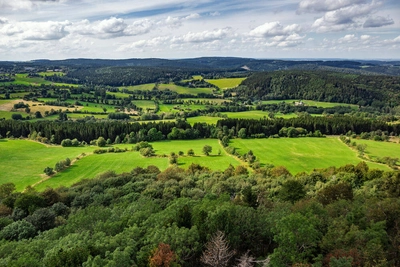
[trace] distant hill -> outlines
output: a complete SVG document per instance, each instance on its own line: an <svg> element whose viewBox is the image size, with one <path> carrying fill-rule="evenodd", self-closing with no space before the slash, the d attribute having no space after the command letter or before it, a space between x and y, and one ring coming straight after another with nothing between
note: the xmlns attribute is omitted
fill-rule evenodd
<svg viewBox="0 0 400 267"><path fill-rule="evenodd" d="M333 70L347 73L368 74L400 75L400 61L355 60L289 60L267 59L242 58L236 57L202 57L200 58L178 59L144 58L120 59L84 59L84 58L60 60L47 60L43 59L26 62L0 62L0 68L16 66L60 67L62 66L78 68L83 67L170 67L184 69L193 69L207 71L237 71L246 69L252 71L270 71L292 69L315 70Z"/></svg>

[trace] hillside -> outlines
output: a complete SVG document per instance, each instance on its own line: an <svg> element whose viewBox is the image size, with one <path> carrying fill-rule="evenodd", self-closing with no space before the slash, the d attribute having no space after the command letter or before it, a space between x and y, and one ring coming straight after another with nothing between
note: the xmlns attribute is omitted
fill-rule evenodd
<svg viewBox="0 0 400 267"><path fill-rule="evenodd" d="M244 98L250 97L254 99L262 100L277 99L304 99L329 102L336 102L352 104L384 106L382 102L390 102L396 105L400 103L400 77L390 76L351 75L341 74L336 72L318 71L277 71L275 72L263 72L254 74L242 82L241 86L225 93L225 94L234 93L238 96Z"/></svg>

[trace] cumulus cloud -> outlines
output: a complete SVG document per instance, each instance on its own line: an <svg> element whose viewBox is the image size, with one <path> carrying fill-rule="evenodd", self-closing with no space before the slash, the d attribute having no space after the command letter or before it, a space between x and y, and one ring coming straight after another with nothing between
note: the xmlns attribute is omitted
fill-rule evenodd
<svg viewBox="0 0 400 267"><path fill-rule="evenodd" d="M291 34L300 32L301 31L301 27L297 24L293 24L283 27L278 20L273 22L268 22L262 25L261 25L250 31L249 35L255 37L265 37L282 36L286 36Z"/></svg>
<svg viewBox="0 0 400 267"><path fill-rule="evenodd" d="M201 17L198 13L193 13L189 15L182 17L175 17L169 16L164 20L158 22L159 25L166 25L172 27L178 27L182 26L182 22L185 21L195 19L197 19Z"/></svg>
<svg viewBox="0 0 400 267"><path fill-rule="evenodd" d="M72 24L68 21L60 22L50 21L45 22L25 22L11 23L7 23L2 27L0 29L0 33L7 36L11 36L16 39L21 40L38 40L36 41L45 40L58 40L64 37L69 33L66 29L67 26Z"/></svg>
<svg viewBox="0 0 400 267"><path fill-rule="evenodd" d="M39 3L54 2L65 2L68 0L0 0L0 10L8 10L6 9L13 10L22 10L26 9L28 10L37 7Z"/></svg>
<svg viewBox="0 0 400 267"><path fill-rule="evenodd" d="M318 32L339 31L359 27L357 20L358 19L368 16L370 13L380 6L380 3L373 2L369 4L353 5L341 8L333 11L329 11L325 13L323 17L319 18L313 23L312 27Z"/></svg>
<svg viewBox="0 0 400 267"><path fill-rule="evenodd" d="M338 40L340 44L341 43L347 43L357 41L358 38L353 34L349 34L347 35L346 35Z"/></svg>
<svg viewBox="0 0 400 267"><path fill-rule="evenodd" d="M92 35L96 37L104 39L125 36L133 36L137 35L144 34L150 31L154 23L146 19L142 20L135 21L131 24L127 24L122 18L111 17L111 18L99 21L91 22L87 20L84 20L73 24L68 28L71 32L82 35Z"/></svg>
<svg viewBox="0 0 400 267"><path fill-rule="evenodd" d="M182 36L172 38L172 42L175 43L193 43L210 42L223 39L224 38L228 36L228 35L232 30L231 28L227 27L228 28L217 29L209 31L208 30L201 32L190 32Z"/></svg>
<svg viewBox="0 0 400 267"><path fill-rule="evenodd" d="M274 47L294 47L299 45L303 43L304 36L298 35L302 30L301 26L297 24L293 24L284 26L278 21L273 22L268 22L255 28L249 32L249 36L254 37L258 39L267 39L267 42L261 44L261 46Z"/></svg>
<svg viewBox="0 0 400 267"><path fill-rule="evenodd" d="M357 4L362 4L366 2L366 0L302 0L299 4L297 11L297 13L303 13L320 12L324 12L331 11L346 7Z"/></svg>
<svg viewBox="0 0 400 267"><path fill-rule="evenodd" d="M394 24L394 23L393 19L389 18L387 18L380 16L376 16L378 17L370 17L364 22L363 27L365 28L376 27L380 27Z"/></svg>

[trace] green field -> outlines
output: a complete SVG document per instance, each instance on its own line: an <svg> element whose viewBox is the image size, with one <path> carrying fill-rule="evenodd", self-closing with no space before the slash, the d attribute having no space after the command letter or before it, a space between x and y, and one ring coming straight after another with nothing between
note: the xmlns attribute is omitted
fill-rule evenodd
<svg viewBox="0 0 400 267"><path fill-rule="evenodd" d="M199 164L208 167L213 170L224 170L231 164L234 166L240 165L240 162L235 159L227 154L226 153L216 139L203 139L201 140L187 140L165 141L152 143L154 149L157 155L168 155L172 152L178 153L180 151L184 152L184 156L178 158L178 165L181 167L186 168L192 163ZM205 145L209 145L213 148L210 156L206 156L202 153L202 149ZM196 155L193 157L186 156L189 149L193 149ZM221 155L217 155L219 150L221 151Z"/></svg>
<svg viewBox="0 0 400 267"><path fill-rule="evenodd" d="M145 91L152 90L154 88L155 84L154 83L150 83L148 84L144 84L132 86L121 87L118 89L122 90L125 89L129 91L139 91L137 90Z"/></svg>
<svg viewBox="0 0 400 267"><path fill-rule="evenodd" d="M220 113L226 115L230 118L236 118L251 119L255 119L268 118L268 114L269 112L257 110L253 110L251 111L233 112L222 112Z"/></svg>
<svg viewBox="0 0 400 267"><path fill-rule="evenodd" d="M190 117L185 120L192 125L195 123L203 123L212 124L216 124L218 120L220 120L223 118L217 117L202 116L199 116L195 117Z"/></svg>
<svg viewBox="0 0 400 267"><path fill-rule="evenodd" d="M368 140L359 139L357 140L352 139L352 141L354 141L358 144L365 144L367 145L365 153L372 159L376 160L377 158L388 157L396 158L400 158L400 144L392 142L387 142Z"/></svg>
<svg viewBox="0 0 400 267"><path fill-rule="evenodd" d="M189 94L196 95L200 93L212 94L212 88L192 88L180 86L171 83L169 84L159 84L158 88L160 89L158 90L164 90L168 89L171 91L177 92L179 94Z"/></svg>
<svg viewBox="0 0 400 267"><path fill-rule="evenodd" d="M31 185L41 180L42 178L44 168L48 166L54 167L57 162L63 160L68 157L72 160L81 154L93 151L93 148L88 147L70 148L65 148L56 146L52 147L46 147L45 145L27 140L6 140L2 139L0 142L0 170L0 184L8 182L13 182L19 191L24 189L26 186Z"/></svg>
<svg viewBox="0 0 400 267"><path fill-rule="evenodd" d="M154 101L150 100L136 100L132 101L136 106L142 108L145 112L147 109L151 109L154 110L155 109L155 105Z"/></svg>
<svg viewBox="0 0 400 267"><path fill-rule="evenodd" d="M222 79L206 79L207 82L217 86L217 87L221 89L232 88L237 87L242 81L246 79L247 78L224 78Z"/></svg>
<svg viewBox="0 0 400 267"><path fill-rule="evenodd" d="M169 155L171 151L177 153L182 150L185 155L191 147L194 151L196 156L192 157L187 156L179 157L178 162L180 167L187 168L191 163L195 163L208 167L213 170L224 170L231 164L235 166L240 165L240 162L226 154L216 139L202 140L178 141L165 141L152 143L157 155L157 157L145 158L141 156L139 152L135 152L129 151L122 153L90 154L99 147L91 146L66 148L58 146L48 146L35 142L27 140L12 140L2 139L0 142L0 184L12 182L16 185L18 191L25 189L28 185L32 185L38 183L35 187L40 191L48 186L54 187L65 186L69 186L85 178L93 178L97 175L112 169L117 173L128 172L137 166L144 167L150 165L154 165L163 170L169 166L168 157L159 157L162 155ZM48 166L53 168L57 162L69 157L72 161L83 153L87 155L73 163L73 165L49 179L44 175L43 170ZM205 144L211 145L213 150L209 158L202 154L202 149ZM135 145L131 144L121 144L116 147L130 149ZM222 151L220 156L218 150Z"/></svg>
<svg viewBox="0 0 400 267"><path fill-rule="evenodd" d="M69 186L83 179L90 179L101 173L111 170L115 171L117 173L129 172L137 166L146 167L149 165L155 165L162 169L168 168L168 158L151 158L151 159L142 157L138 152L132 152L128 151L123 153L109 153L97 155L97 154L85 157L76 162L69 168L42 183L38 184L36 188L42 190L49 186L50 187ZM95 147L91 147L91 151L95 149Z"/></svg>
<svg viewBox="0 0 400 267"><path fill-rule="evenodd" d="M68 87L71 86L76 87L79 85L73 84L60 83L56 83L49 81L46 80L42 77L28 77L28 74L16 74L14 78L15 78L15 81L12 82L0 83L0 85L19 84L24 85L28 85L39 86L42 84L47 85L51 85Z"/></svg>
<svg viewBox="0 0 400 267"><path fill-rule="evenodd" d="M358 109L358 105L348 104L342 103L326 102L322 102L310 100L301 100L306 106L315 106L319 107L328 108L339 106L349 106L353 109ZM262 104L278 104L283 102L285 103L294 104L295 102L299 102L300 100L295 100L292 99L288 100L274 100L262 101Z"/></svg>
<svg viewBox="0 0 400 267"><path fill-rule="evenodd" d="M26 117L28 114L25 112L18 112L4 111L0 110L0 119L3 118L7 119L11 119L12 118L12 114L20 114L24 117Z"/></svg>
<svg viewBox="0 0 400 267"><path fill-rule="evenodd" d="M252 150L255 156L259 159L260 163L268 163L277 166L284 166L293 174L304 171L309 172L316 168L326 168L332 166L342 166L348 164L357 164L361 161L356 152L352 150L344 144L337 138L281 138L277 139L236 139L232 140L230 146L237 148L240 155ZM370 167L388 170L390 169L383 165L370 162L366 162Z"/></svg>
<svg viewBox="0 0 400 267"><path fill-rule="evenodd" d="M196 95L200 93L212 94L212 88L192 88L180 86L179 86L172 83L168 84L159 84L158 87L159 90L168 90L176 92L179 94L189 94ZM124 87L120 87L120 89L125 89L131 91L139 90L146 91L152 90L155 86L154 82L149 84L145 84L133 86Z"/></svg>
<svg viewBox="0 0 400 267"><path fill-rule="evenodd" d="M183 111L189 111L205 109L206 105L196 104L159 104L159 111L160 113L165 112L173 113Z"/></svg>

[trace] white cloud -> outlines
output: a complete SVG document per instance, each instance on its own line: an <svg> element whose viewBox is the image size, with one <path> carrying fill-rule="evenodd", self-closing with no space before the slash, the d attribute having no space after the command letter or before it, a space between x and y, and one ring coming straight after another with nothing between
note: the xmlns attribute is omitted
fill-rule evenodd
<svg viewBox="0 0 400 267"><path fill-rule="evenodd" d="M64 37L69 33L66 27L72 24L68 21L60 22L50 21L45 22L16 22L3 24L3 27L0 28L0 34L13 37L14 39L21 40L54 40L58 40Z"/></svg>
<svg viewBox="0 0 400 267"><path fill-rule="evenodd" d="M217 29L209 31L208 30L201 32L190 32L182 36L173 38L173 43L192 43L211 42L216 40L220 40L228 36L228 35L232 30L232 29L228 27L221 29Z"/></svg>
<svg viewBox="0 0 400 267"><path fill-rule="evenodd" d="M291 34L300 32L301 31L301 27L297 24L293 24L283 27L278 20L273 22L268 22L262 25L261 25L250 31L249 35L255 37L265 37L282 36L286 36Z"/></svg>
<svg viewBox="0 0 400 267"><path fill-rule="evenodd" d="M168 16L165 20L161 21L158 22L159 25L164 26L166 25L172 27L178 27L182 26L182 22L185 21L196 19L200 18L201 16L197 13L192 13L192 14L182 17L176 17Z"/></svg>
<svg viewBox="0 0 400 267"><path fill-rule="evenodd" d="M347 43L357 41L357 37L353 34L349 34L347 35L346 35L338 40L340 44L341 43Z"/></svg>
<svg viewBox="0 0 400 267"><path fill-rule="evenodd" d="M387 18L380 16L376 16L378 17L370 17L364 22L363 27L365 28L376 27L380 27L394 24L394 23L393 19L389 18Z"/></svg>
<svg viewBox="0 0 400 267"><path fill-rule="evenodd" d="M146 19L142 20L135 21L131 24L127 24L124 19L113 17L101 21L89 22L88 20L84 20L74 24L67 28L72 32L82 35L91 35L98 38L106 39L124 36L132 36L144 34L150 31L154 24L154 23Z"/></svg>
<svg viewBox="0 0 400 267"><path fill-rule="evenodd" d="M375 2L370 3L372 4L353 5L345 7L332 11L326 12L322 18L316 19L312 26L317 32L340 31L359 27L360 23L356 20L367 16L379 7L381 3Z"/></svg>
<svg viewBox="0 0 400 267"><path fill-rule="evenodd" d="M357 4L362 4L366 2L366 0L302 0L299 4L297 12L301 14L301 13L318 12L324 12L331 11L346 7Z"/></svg>

